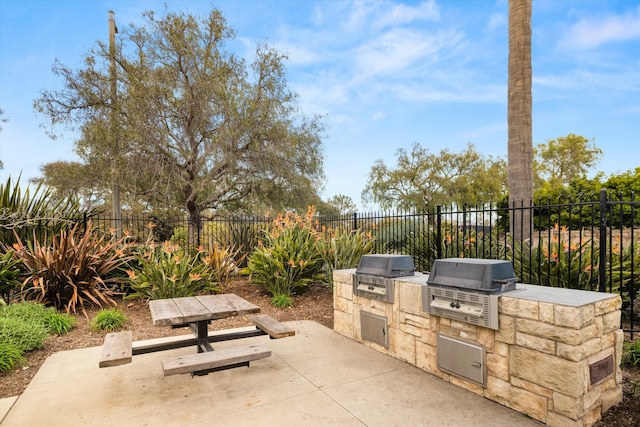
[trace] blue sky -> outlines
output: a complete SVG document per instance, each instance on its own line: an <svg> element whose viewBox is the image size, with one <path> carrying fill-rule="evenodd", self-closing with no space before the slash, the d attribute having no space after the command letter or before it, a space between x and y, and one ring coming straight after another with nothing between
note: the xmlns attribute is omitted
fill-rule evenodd
<svg viewBox="0 0 640 427"><path fill-rule="evenodd" d="M348 195L364 210L360 196L372 165L378 158L393 166L397 148L410 148L414 141L436 153L445 148L458 153L471 141L481 153L507 158L507 0L371 1L326 0L235 0L219 1L131 0L1 0L0 7L0 105L8 120L0 134L1 181L21 174L24 180L39 176L42 163L76 159L73 150L74 133L67 132L55 141L48 138L40 126L47 118L35 115L32 106L41 89L60 89L62 81L50 72L56 58L69 67L80 68L82 56L100 40L108 42L108 10L114 10L118 27L142 23L141 13L148 9L162 14L165 2L170 9L206 16L212 6L219 8L238 35L228 48L249 60L257 42L266 41L288 55L287 76L289 87L299 95L299 104L305 115L323 114L326 127L324 169L327 177L323 199L339 194ZM573 133L594 139L605 155L596 168L608 175L640 166L638 151L640 128L640 0L534 0L532 23L533 103L533 144Z"/></svg>

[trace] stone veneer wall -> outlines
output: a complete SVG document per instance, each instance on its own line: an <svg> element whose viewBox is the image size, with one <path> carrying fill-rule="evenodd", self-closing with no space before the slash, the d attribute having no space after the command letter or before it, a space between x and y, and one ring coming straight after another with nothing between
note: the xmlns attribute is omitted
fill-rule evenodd
<svg viewBox="0 0 640 427"><path fill-rule="evenodd" d="M519 298L517 291L499 298L499 330L494 330L422 312L422 288L428 276L418 273L412 277L397 279L395 283L395 305L353 295L352 276L355 270L334 271L334 330L339 333L393 357L406 362L454 384L525 414L550 426L591 426L601 418L602 413L622 400L622 378L620 364L624 336L620 328L620 296L599 294L591 303L575 306ZM482 345L486 350L486 388L438 369L436 345L438 332ZM389 348L362 339L360 331L360 310L387 317L389 329ZM603 360L613 355L614 364L613 373L591 385L590 365ZM534 287L550 292L553 288ZM560 290L565 293L582 291Z"/></svg>

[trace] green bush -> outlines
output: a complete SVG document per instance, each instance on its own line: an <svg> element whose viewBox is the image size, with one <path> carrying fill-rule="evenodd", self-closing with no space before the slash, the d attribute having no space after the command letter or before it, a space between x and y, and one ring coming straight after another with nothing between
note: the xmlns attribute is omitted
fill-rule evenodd
<svg viewBox="0 0 640 427"><path fill-rule="evenodd" d="M0 256L0 297L9 301L11 296L11 293L19 289L21 283L18 279L20 272L19 266L20 260L14 258L14 252L10 250Z"/></svg>
<svg viewBox="0 0 640 427"><path fill-rule="evenodd" d="M72 330L75 325L75 317L69 314L65 313L59 313L54 311L46 315L43 319L43 323L49 333L58 335L60 336L65 334Z"/></svg>
<svg viewBox="0 0 640 427"><path fill-rule="evenodd" d="M201 252L191 252L180 249L174 249L167 244L160 247L146 247L141 249L131 269L127 271L129 284L133 292L126 297L133 298L140 297L148 299L158 299L191 296L203 293L214 293L219 291L212 279L211 268L203 261Z"/></svg>
<svg viewBox="0 0 640 427"><path fill-rule="evenodd" d="M5 342L0 342L0 372L10 372L14 370L16 366L25 362L26 360L20 348L13 343Z"/></svg>
<svg viewBox="0 0 640 427"><path fill-rule="evenodd" d="M112 332L122 328L129 319L126 315L119 310L114 308L109 309L104 309L99 311L95 317L91 320L90 325L91 329L96 330L102 330Z"/></svg>
<svg viewBox="0 0 640 427"><path fill-rule="evenodd" d="M45 341L49 334L41 319L23 319L11 317L0 317L0 343L9 343L15 345L22 353L32 350L40 348L44 345Z"/></svg>
<svg viewBox="0 0 640 427"><path fill-rule="evenodd" d="M622 363L623 365L634 366L640 366L640 339L633 342L624 342L623 346Z"/></svg>
<svg viewBox="0 0 640 427"><path fill-rule="evenodd" d="M333 270L356 268L362 255L373 253L373 239L370 234L359 231L348 232L346 231L334 232L329 230L324 233L323 238L320 242L323 262L323 271L325 278L331 289L333 289Z"/></svg>
<svg viewBox="0 0 640 427"><path fill-rule="evenodd" d="M304 291L312 281L322 278L323 261L321 244L319 244L320 235L313 227L313 212L311 209L304 218L292 213L280 216L274 220L273 225L265 237L264 243L255 249L249 260L247 268L251 275L253 282L265 288L274 298L279 297L275 302L272 298L272 303L283 300L283 296L291 298L293 294Z"/></svg>

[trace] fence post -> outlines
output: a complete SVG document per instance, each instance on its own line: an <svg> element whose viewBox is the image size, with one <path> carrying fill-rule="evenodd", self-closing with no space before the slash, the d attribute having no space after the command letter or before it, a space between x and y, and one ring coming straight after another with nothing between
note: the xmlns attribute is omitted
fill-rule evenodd
<svg viewBox="0 0 640 427"><path fill-rule="evenodd" d="M607 250L607 198L606 189L601 189L599 196L600 217L599 220L599 275L598 279L599 285L599 292L606 292L606 272Z"/></svg>
<svg viewBox="0 0 640 427"><path fill-rule="evenodd" d="M357 224L357 212L354 212L353 215L353 222L352 231L356 231L358 229Z"/></svg>
<svg viewBox="0 0 640 427"><path fill-rule="evenodd" d="M441 215L442 211L442 205L437 205L436 210L436 258L441 260L442 256L442 235L441 231L442 221Z"/></svg>

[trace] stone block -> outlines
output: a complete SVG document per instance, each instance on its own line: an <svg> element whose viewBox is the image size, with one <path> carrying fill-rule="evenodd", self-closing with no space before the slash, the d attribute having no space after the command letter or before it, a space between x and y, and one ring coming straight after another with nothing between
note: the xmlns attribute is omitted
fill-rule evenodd
<svg viewBox="0 0 640 427"><path fill-rule="evenodd" d="M480 385L470 382L463 378L459 377L455 375L449 375L449 382L454 385L481 396L485 395L484 394L484 388Z"/></svg>
<svg viewBox="0 0 640 427"><path fill-rule="evenodd" d="M595 302L594 306L595 308L595 314L596 316L608 313L615 311L620 310L622 305L622 298L618 295L612 295L612 297L607 299Z"/></svg>
<svg viewBox="0 0 640 427"><path fill-rule="evenodd" d="M344 283L348 283L350 286L353 282L352 281L352 277L355 273L355 269L345 269L341 270L334 270L333 275L334 284L338 283L339 282Z"/></svg>
<svg viewBox="0 0 640 427"><path fill-rule="evenodd" d="M603 320L603 333L607 333L620 329L621 322L620 324L621 312L619 311L612 311L614 312L607 313L602 316Z"/></svg>
<svg viewBox="0 0 640 427"><path fill-rule="evenodd" d="M553 355L556 353L556 343L551 340L523 333L516 332L516 345L525 347L545 353Z"/></svg>
<svg viewBox="0 0 640 427"><path fill-rule="evenodd" d="M570 345L560 342L557 343L557 347L556 356L573 361L578 361L583 360L588 357L601 351L601 339L597 338L594 338L579 345Z"/></svg>
<svg viewBox="0 0 640 427"><path fill-rule="evenodd" d="M553 405L553 391L547 388L523 379L516 377L511 377L510 382L514 387L522 388L533 393L544 397L548 399L549 405L551 408Z"/></svg>
<svg viewBox="0 0 640 427"><path fill-rule="evenodd" d="M425 313L418 315L411 314L407 313L404 313L404 322L410 325L418 327L425 329L430 329L431 325L431 320L430 322L429 314Z"/></svg>
<svg viewBox="0 0 640 427"><path fill-rule="evenodd" d="M510 369L510 375L518 377L571 397L579 397L587 391L588 376L587 369L584 363L568 361L545 353L522 347L514 346L511 348Z"/></svg>
<svg viewBox="0 0 640 427"><path fill-rule="evenodd" d="M575 420L554 412L549 412L547 417L546 424L549 427L584 427L583 420Z"/></svg>
<svg viewBox="0 0 640 427"><path fill-rule="evenodd" d="M624 334L622 330L619 329L613 332L614 335L615 345L614 347L616 366L620 366L622 362L622 355L624 339Z"/></svg>
<svg viewBox="0 0 640 427"><path fill-rule="evenodd" d="M351 300L341 297L335 296L334 301L334 310L338 310L349 314L353 314L353 303Z"/></svg>
<svg viewBox="0 0 640 427"><path fill-rule="evenodd" d="M537 321L525 319L516 319L516 330L519 332L573 345L578 345L597 336L597 328L593 323L582 329L576 329L568 328Z"/></svg>
<svg viewBox="0 0 640 427"><path fill-rule="evenodd" d="M354 334L354 315L350 314L340 311L334 311L334 331L351 339L355 339Z"/></svg>
<svg viewBox="0 0 640 427"><path fill-rule="evenodd" d="M427 372L438 375L438 376L442 376L442 373L438 374L439 371L437 367L437 351L436 347L422 342L416 341L416 366L421 369Z"/></svg>
<svg viewBox="0 0 640 427"><path fill-rule="evenodd" d="M353 298L353 287L351 283L335 282L334 283L334 295L340 297L350 300L354 299Z"/></svg>
<svg viewBox="0 0 640 427"><path fill-rule="evenodd" d="M399 283L396 280L396 289L398 292L398 300L399 310L409 313L416 314L422 314L422 285L416 283L404 282L398 287Z"/></svg>
<svg viewBox="0 0 640 427"><path fill-rule="evenodd" d="M509 362L508 358L498 355L494 353L490 353L486 355L486 360L487 376L493 376L505 381L509 381Z"/></svg>
<svg viewBox="0 0 640 427"><path fill-rule="evenodd" d="M403 332L411 335L418 338L422 336L423 329L422 328L411 325L404 323L400 323L399 325L399 329Z"/></svg>
<svg viewBox="0 0 640 427"><path fill-rule="evenodd" d="M582 399L582 397L575 397L567 396L561 393L556 392L553 396L553 404L554 412L558 413L567 417L573 420L577 420L583 417L585 411Z"/></svg>
<svg viewBox="0 0 640 427"><path fill-rule="evenodd" d="M575 329L581 329L590 324L593 323L595 316L594 304L588 304L583 306L577 307L560 305L556 305L554 309L555 325Z"/></svg>
<svg viewBox="0 0 640 427"><path fill-rule="evenodd" d="M529 416L544 423L547 417L547 407L548 403L546 398L526 390L514 387L508 382L499 379L495 377L489 376L487 380L487 387L483 395L488 398Z"/></svg>
<svg viewBox="0 0 640 427"><path fill-rule="evenodd" d="M539 320L539 304L537 301L520 299L506 296L502 296L499 300L499 312L505 315L536 320Z"/></svg>
<svg viewBox="0 0 640 427"><path fill-rule="evenodd" d="M539 320L548 323L553 324L555 320L554 311L554 304L549 303L539 302Z"/></svg>
<svg viewBox="0 0 640 427"><path fill-rule="evenodd" d="M508 316L499 314L499 330L495 334L495 341L510 344L515 344L515 318L512 316Z"/></svg>
<svg viewBox="0 0 640 427"><path fill-rule="evenodd" d="M495 344L495 331L491 329L485 328L477 328L476 340L479 344L483 345L488 352L492 352Z"/></svg>
<svg viewBox="0 0 640 427"><path fill-rule="evenodd" d="M389 328L389 344L388 355L415 366L416 364L416 343L415 336L404 332L396 328Z"/></svg>
<svg viewBox="0 0 640 427"><path fill-rule="evenodd" d="M616 405L621 402L623 398L623 394L622 385L620 384L614 388L604 391L601 396L602 401L601 410L603 413L612 407Z"/></svg>
<svg viewBox="0 0 640 427"><path fill-rule="evenodd" d="M493 348L493 351L497 354L504 357L509 357L509 345L505 343L503 343L496 341Z"/></svg>

